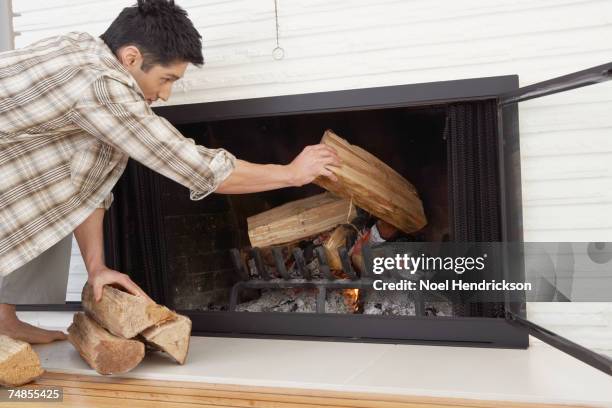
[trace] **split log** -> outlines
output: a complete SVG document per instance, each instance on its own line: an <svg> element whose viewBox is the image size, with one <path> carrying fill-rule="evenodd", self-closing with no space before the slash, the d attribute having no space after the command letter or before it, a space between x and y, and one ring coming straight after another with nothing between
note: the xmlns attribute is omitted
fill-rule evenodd
<svg viewBox="0 0 612 408"><path fill-rule="evenodd" d="M355 205L369 212L406 233L412 233L424 227L427 223L422 203L414 186L394 170L373 155L361 148L351 144L328 129L324 134L321 143L334 147L343 163L339 168L330 168L338 178L337 183L323 176L314 179L314 183L341 197L352 198Z"/></svg>
<svg viewBox="0 0 612 408"><path fill-rule="evenodd" d="M68 329L68 340L77 350L85 361L95 370L99 373L104 375L125 373L131 370L141 362L144 357L145 351L144 343L137 340L126 339L113 335L100 326L83 312L79 312L74 315L73 322Z"/></svg>
<svg viewBox="0 0 612 408"><path fill-rule="evenodd" d="M20 340L16 340L4 335L0 335L0 385L11 387L23 385L32 381L44 373L44 371L41 367L39 357L28 343Z"/></svg>
<svg viewBox="0 0 612 408"><path fill-rule="evenodd" d="M148 328L163 321L173 317L173 312L167 308L147 300L141 297L133 295L110 286L104 286L101 300L96 303L91 285L87 284L83 287L82 298L82 305L87 314L112 333L123 338L131 338Z"/></svg>
<svg viewBox="0 0 612 408"><path fill-rule="evenodd" d="M347 239L353 234L357 234L355 230L352 226L341 225L336 228L322 246L325 250L328 264L332 270L342 270L343 268L340 257L338 253L338 249L346 246Z"/></svg>
<svg viewBox="0 0 612 408"><path fill-rule="evenodd" d="M175 314L173 319L154 326L147 329L141 333L146 342L154 348L162 351L171 356L174 360L180 364L184 364L188 352L189 346L192 323L188 317L179 314Z"/></svg>
<svg viewBox="0 0 612 408"><path fill-rule="evenodd" d="M248 218L248 233L252 247L263 247L288 243L303 239L333 228L338 225L349 222L356 216L355 206L347 199L339 198L328 192L288 203Z"/></svg>

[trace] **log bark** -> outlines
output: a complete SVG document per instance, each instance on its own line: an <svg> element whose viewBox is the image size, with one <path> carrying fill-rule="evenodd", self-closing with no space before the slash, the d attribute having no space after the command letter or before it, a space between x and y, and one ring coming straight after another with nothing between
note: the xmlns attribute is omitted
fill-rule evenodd
<svg viewBox="0 0 612 408"><path fill-rule="evenodd" d="M427 223L422 203L414 186L394 170L373 155L361 148L351 144L328 129L320 142L334 148L342 161L341 167L331 169L339 179L336 183L325 177L318 177L314 183L341 197L352 198L355 205L369 212L406 233L414 232L424 227Z"/></svg>
<svg viewBox="0 0 612 408"><path fill-rule="evenodd" d="M141 297L133 295L110 286L104 286L101 300L96 302L94 296L92 287L87 283L83 288L82 297L82 305L87 314L95 320L102 326L115 335L124 338L132 338L144 330L163 321L173 317L173 312L165 307L149 301Z"/></svg>
<svg viewBox="0 0 612 408"><path fill-rule="evenodd" d="M173 319L147 329L141 333L146 342L154 348L162 351L168 354L179 364L184 364L188 353L192 323L188 317L179 314L175 314Z"/></svg>
<svg viewBox="0 0 612 408"><path fill-rule="evenodd" d="M356 210L349 200L337 197L329 193L325 193L287 203L251 217L247 219L250 242L253 247L265 247L293 242L328 230L340 224L350 222L356 215Z"/></svg>
<svg viewBox="0 0 612 408"><path fill-rule="evenodd" d="M137 340L131 340L122 338L111 334L84 313L79 312L74 315L73 322L68 329L68 340L77 350L85 361L95 370L99 373L105 375L125 373L131 370L139 364L144 357L145 351L144 343Z"/></svg>
<svg viewBox="0 0 612 408"><path fill-rule="evenodd" d="M0 335L0 385L11 387L23 385L32 381L44 373L44 371L41 367L39 357L29 344L23 341L14 339L4 335Z"/></svg>

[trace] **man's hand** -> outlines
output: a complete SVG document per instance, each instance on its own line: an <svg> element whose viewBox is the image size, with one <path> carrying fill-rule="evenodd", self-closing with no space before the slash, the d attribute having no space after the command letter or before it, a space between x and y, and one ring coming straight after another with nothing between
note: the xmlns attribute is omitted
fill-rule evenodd
<svg viewBox="0 0 612 408"><path fill-rule="evenodd" d="M132 294L146 299L153 302L142 289L139 288L127 275L111 269L105 266L103 243L103 227L104 208L97 208L90 216L73 231L81 251L88 275L88 282L93 288L95 300L98 301L102 298L102 292L104 285L117 285L122 287Z"/></svg>
<svg viewBox="0 0 612 408"><path fill-rule="evenodd" d="M294 186L301 186L310 183L317 177L321 175L328 177L333 181L338 180L332 169L341 165L341 160L334 149L324 144L318 144L307 147L287 166L293 176L293 182Z"/></svg>
<svg viewBox="0 0 612 408"><path fill-rule="evenodd" d="M337 178L333 172L333 168L342 164L334 148L321 144L308 146L288 165L266 164L257 164L238 159L237 158L235 168L229 176L217 187L216 192L224 194L241 194L258 192L289 187L297 187L311 182L320 175L328 177L333 181L337 181Z"/></svg>
<svg viewBox="0 0 612 408"><path fill-rule="evenodd" d="M105 266L102 266L88 272L88 283L92 286L96 302L101 299L104 285L118 285L124 288L131 294L145 298L149 301L154 302L140 287L133 282L129 276L115 270L110 269Z"/></svg>

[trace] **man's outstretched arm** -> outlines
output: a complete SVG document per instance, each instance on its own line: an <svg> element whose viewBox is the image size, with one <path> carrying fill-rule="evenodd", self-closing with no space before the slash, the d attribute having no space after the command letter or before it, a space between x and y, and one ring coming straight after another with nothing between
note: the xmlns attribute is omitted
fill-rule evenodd
<svg viewBox="0 0 612 408"><path fill-rule="evenodd" d="M336 182L336 177L332 171L333 167L340 165L340 160L335 150L322 144L307 146L289 165L261 164L256 164L236 159L234 169L215 191L216 193L231 194L253 193L281 188L302 186L311 182L320 175L326 176Z"/></svg>
<svg viewBox="0 0 612 408"><path fill-rule="evenodd" d="M165 119L155 114L138 93L124 84L111 78L101 77L80 98L71 111L71 118L75 124L96 138L122 151L135 160L156 172L188 188L191 200L201 200L214 191L228 194L256 192L286 187L304 185L321 175L335 179L331 169L340 164L336 154L330 147L322 145L309 146L291 163L285 166L255 164L237 160L232 154L222 148L212 149L196 144L194 139L185 137Z"/></svg>
<svg viewBox="0 0 612 408"><path fill-rule="evenodd" d="M105 211L104 208L97 208L87 219L74 230L74 234L79 246L88 274L88 283L93 287L95 299L100 300L102 293L103 286L107 284L118 284L134 295L141 296L147 299L151 300L142 289L139 288L127 275L107 267L105 263L103 241L103 220Z"/></svg>

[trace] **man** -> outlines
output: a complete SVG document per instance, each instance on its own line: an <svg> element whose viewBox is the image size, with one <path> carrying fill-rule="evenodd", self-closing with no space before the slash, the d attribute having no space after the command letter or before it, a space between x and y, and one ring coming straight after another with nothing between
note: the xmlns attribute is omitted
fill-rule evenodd
<svg viewBox="0 0 612 408"><path fill-rule="evenodd" d="M48 276L39 257L44 251L52 255L68 245L74 231L95 295L99 300L104 284L116 284L139 296L148 297L127 275L107 267L104 262L102 224L104 213L113 200L111 190L121 176L129 157L189 188L191 200L200 200L212 192L231 194L256 192L306 184L321 174L335 180L331 167L340 165L335 151L323 145L307 146L289 165L255 164L237 159L224 149L208 149L183 136L165 120L155 115L148 105L159 99L168 100L174 82L182 77L189 63L199 66L203 63L201 37L183 10L168 0L138 0L138 5L124 9L100 39L85 33L74 33L42 40L25 48L0 54L0 333L32 343L43 343L65 338L64 332L44 330L18 321L14 304L33 303L67 277Z"/></svg>

